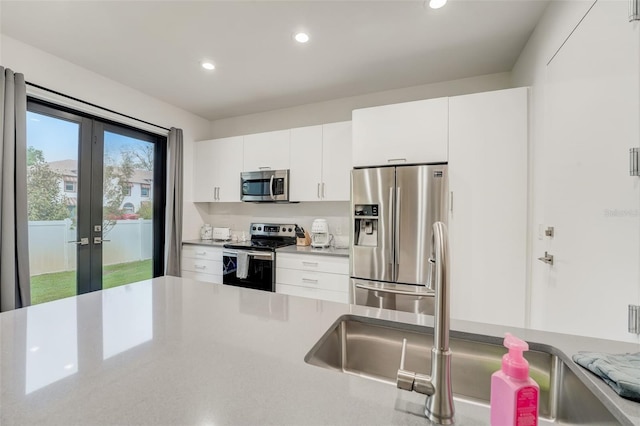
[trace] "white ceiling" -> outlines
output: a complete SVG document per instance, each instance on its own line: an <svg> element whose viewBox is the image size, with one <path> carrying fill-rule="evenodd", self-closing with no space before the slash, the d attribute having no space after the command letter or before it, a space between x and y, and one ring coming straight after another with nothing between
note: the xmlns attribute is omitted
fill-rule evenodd
<svg viewBox="0 0 640 426"><path fill-rule="evenodd" d="M511 70L548 2L544 0L451 1L442 9L432 10L421 1L265 1L4 1L0 3L2 33L186 110L212 120L349 96ZM312 39L305 45L294 42L291 35L299 30L306 30ZM203 58L212 58L218 69L206 73L199 65Z"/></svg>

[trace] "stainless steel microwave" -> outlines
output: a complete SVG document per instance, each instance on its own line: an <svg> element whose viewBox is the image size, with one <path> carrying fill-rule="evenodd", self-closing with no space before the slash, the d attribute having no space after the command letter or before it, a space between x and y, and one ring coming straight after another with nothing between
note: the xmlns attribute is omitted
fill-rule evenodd
<svg viewBox="0 0 640 426"><path fill-rule="evenodd" d="M241 172L241 200L251 202L284 202L289 201L289 169L285 170L264 170L252 172Z"/></svg>

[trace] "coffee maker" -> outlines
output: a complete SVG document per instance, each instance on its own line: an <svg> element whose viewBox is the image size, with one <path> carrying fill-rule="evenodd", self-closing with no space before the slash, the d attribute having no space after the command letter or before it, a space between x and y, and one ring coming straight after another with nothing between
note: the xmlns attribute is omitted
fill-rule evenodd
<svg viewBox="0 0 640 426"><path fill-rule="evenodd" d="M311 246L315 248L320 248L329 247L331 240L331 235L329 234L329 230L328 225L325 219L315 219L312 224L311 235Z"/></svg>

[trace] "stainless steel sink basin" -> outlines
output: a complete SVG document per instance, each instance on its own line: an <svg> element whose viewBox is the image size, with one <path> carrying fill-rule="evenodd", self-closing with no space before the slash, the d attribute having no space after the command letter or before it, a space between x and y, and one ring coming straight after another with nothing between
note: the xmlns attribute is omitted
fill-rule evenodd
<svg viewBox="0 0 640 426"><path fill-rule="evenodd" d="M432 328L350 315L346 315L339 318L314 346L305 357L306 362L313 365L387 383L395 387L397 371L400 363L402 340L407 338L407 348L405 368L412 371L429 374L431 349L433 338ZM540 398L539 413L541 420L564 424L619 425L619 421L568 367L562 359L548 346L531 344L531 350L525 355L530 364L531 375L540 386ZM488 405L490 398L490 375L500 368L502 356L507 352L500 338L451 331L450 338L452 357L452 377L453 391L456 398Z"/></svg>

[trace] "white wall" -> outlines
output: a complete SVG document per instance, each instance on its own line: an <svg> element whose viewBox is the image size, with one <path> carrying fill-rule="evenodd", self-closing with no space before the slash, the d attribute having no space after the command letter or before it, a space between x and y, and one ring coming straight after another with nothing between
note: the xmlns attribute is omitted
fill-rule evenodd
<svg viewBox="0 0 640 426"><path fill-rule="evenodd" d="M184 141L184 200L192 200L193 174L193 141L210 138L211 122L205 119L180 109L69 62L4 35L0 34L0 64L17 72L23 73L28 81L95 104L165 127L175 127L183 129ZM185 239L198 237L203 214L192 202L185 202L183 231Z"/></svg>
<svg viewBox="0 0 640 426"><path fill-rule="evenodd" d="M210 209L210 222L213 226L222 227L231 227L233 235L241 235L243 230L248 238L249 225L253 222L260 223L291 223L300 225L310 232L313 220L317 218L327 219L330 233L347 237L349 233L350 203L346 202L313 202L284 204L230 203L212 203Z"/></svg>
<svg viewBox="0 0 640 426"><path fill-rule="evenodd" d="M636 342L638 337L627 332L627 304L638 304L640 294L640 181L628 175L628 148L638 145L640 138L640 36L640 24L628 22L628 2L611 0L552 2L514 67L512 74L514 85L532 85L530 152L530 253L529 324L532 328ZM537 260L547 251L554 256L555 266L548 266ZM554 238L539 236L540 228L555 226ZM609 215L608 211L623 211L631 214Z"/></svg>
<svg viewBox="0 0 640 426"><path fill-rule="evenodd" d="M353 109L426 99L511 88L510 73L498 73L488 75L379 92L357 96L341 98L323 102L309 104L288 108L217 120L212 122L212 138L235 136L261 132L350 120Z"/></svg>

